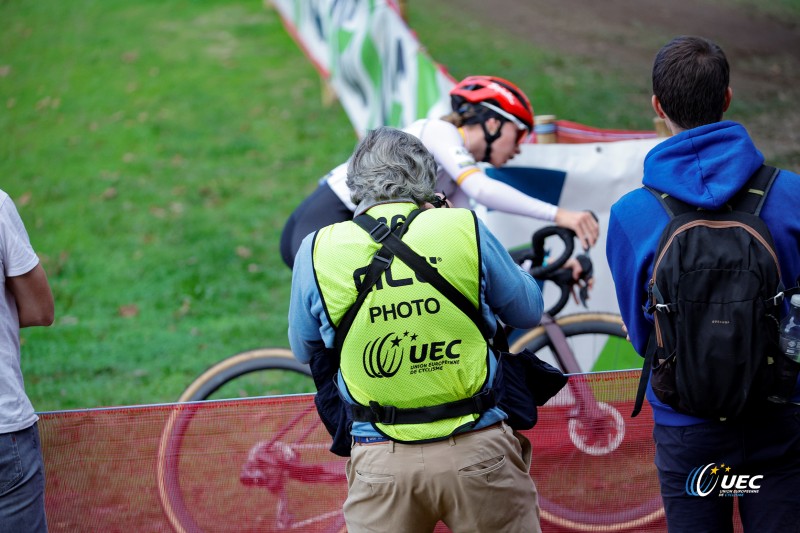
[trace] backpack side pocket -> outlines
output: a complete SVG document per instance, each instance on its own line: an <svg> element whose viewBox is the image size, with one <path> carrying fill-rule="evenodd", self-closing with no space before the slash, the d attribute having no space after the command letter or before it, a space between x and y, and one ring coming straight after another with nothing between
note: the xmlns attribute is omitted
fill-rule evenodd
<svg viewBox="0 0 800 533"><path fill-rule="evenodd" d="M679 399L676 386L676 374L675 370L676 362L676 350L667 356L664 356L663 348L657 348L653 360L651 379L651 386L657 398L663 403L677 410L678 409Z"/></svg>

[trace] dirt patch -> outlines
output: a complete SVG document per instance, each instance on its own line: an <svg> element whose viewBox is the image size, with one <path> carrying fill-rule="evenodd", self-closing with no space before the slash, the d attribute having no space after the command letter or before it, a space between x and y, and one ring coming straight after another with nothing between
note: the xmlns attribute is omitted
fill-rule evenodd
<svg viewBox="0 0 800 533"><path fill-rule="evenodd" d="M770 161L800 172L800 109L796 104L800 99L800 18L769 13L749 5L715 0L639 0L632 2L628 0L568 0L564 2L545 0L439 0L450 5L455 13L494 23L540 47L592 60L597 67L649 91L649 75L655 52L673 36L684 34L701 35L717 42L725 51L731 65L731 82L735 98L748 103L748 110L740 116L730 114L725 117L740 121L749 129L757 144Z"/></svg>

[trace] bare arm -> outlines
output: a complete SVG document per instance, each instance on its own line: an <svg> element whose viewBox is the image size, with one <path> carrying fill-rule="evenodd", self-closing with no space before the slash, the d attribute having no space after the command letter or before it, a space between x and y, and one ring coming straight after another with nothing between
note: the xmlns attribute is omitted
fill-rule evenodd
<svg viewBox="0 0 800 533"><path fill-rule="evenodd" d="M571 211L559 208L556 215L555 220L557 225L566 227L572 229L576 234L584 250L587 250L596 243L599 236L599 224L592 214L588 211Z"/></svg>
<svg viewBox="0 0 800 533"><path fill-rule="evenodd" d="M521 215L548 221L555 221L557 225L563 226L573 230L577 235L584 249L587 250L596 243L599 235L599 225L591 213L587 211L572 211L561 208L525 194L513 187L505 183L494 179L479 171L470 175L462 182L460 186L464 193L489 208L513 214Z"/></svg>
<svg viewBox="0 0 800 533"><path fill-rule="evenodd" d="M52 324L54 319L54 301L46 274L41 264L37 264L33 269L23 275L6 278L6 285L15 298L18 311L20 327L39 326L48 326Z"/></svg>

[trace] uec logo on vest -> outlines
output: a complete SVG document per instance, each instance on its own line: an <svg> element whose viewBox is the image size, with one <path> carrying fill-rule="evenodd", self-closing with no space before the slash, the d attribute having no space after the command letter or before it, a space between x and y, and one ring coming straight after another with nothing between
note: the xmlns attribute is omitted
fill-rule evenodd
<svg viewBox="0 0 800 533"><path fill-rule="evenodd" d="M685 489L688 495L702 497L710 495L719 483L719 496L736 496L757 493L761 487L762 475L745 475L729 474L731 467L724 464L717 466L714 462L704 466L700 466L693 469L687 478Z"/></svg>
<svg viewBox="0 0 800 533"><path fill-rule="evenodd" d="M407 340L411 343L417 339L417 335L407 332L400 334L390 332L381 338L377 338L367 343L362 354L362 362L365 373L372 378L392 377L397 374L402 364L405 353L405 349L400 346L402 342ZM461 344L462 340L453 340L448 343L443 341L420 344L410 344L408 355L411 363L420 363L426 360L437 361L445 358L452 359L457 359L461 356L456 347Z"/></svg>

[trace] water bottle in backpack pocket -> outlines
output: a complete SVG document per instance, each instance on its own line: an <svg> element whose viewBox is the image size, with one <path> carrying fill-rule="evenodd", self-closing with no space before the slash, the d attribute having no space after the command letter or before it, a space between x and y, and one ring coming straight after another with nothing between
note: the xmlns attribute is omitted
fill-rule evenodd
<svg viewBox="0 0 800 533"><path fill-rule="evenodd" d="M791 298L789 314L780 322L779 334L780 354L775 361L775 383L771 390L772 394L767 398L773 403L786 403L791 400L797 385L797 380L800 373L800 294L796 294Z"/></svg>

